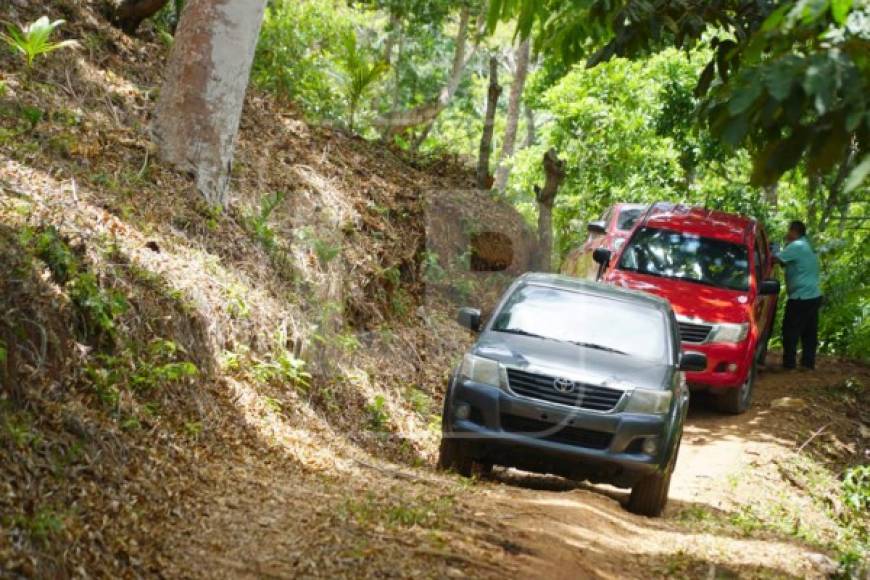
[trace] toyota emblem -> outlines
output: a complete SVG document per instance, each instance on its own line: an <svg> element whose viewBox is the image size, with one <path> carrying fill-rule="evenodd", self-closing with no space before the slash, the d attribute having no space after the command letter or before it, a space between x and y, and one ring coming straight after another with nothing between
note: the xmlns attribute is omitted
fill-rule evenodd
<svg viewBox="0 0 870 580"><path fill-rule="evenodd" d="M576 385L574 381L564 378L556 378L553 383L553 387L557 392L565 394L573 393L575 391Z"/></svg>

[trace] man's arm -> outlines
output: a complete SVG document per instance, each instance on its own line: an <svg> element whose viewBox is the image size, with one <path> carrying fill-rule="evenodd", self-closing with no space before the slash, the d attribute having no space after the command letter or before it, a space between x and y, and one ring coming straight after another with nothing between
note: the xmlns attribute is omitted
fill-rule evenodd
<svg viewBox="0 0 870 580"><path fill-rule="evenodd" d="M789 243L784 249L779 252L774 254L774 261L780 265L784 265L797 259L797 249L794 243Z"/></svg>

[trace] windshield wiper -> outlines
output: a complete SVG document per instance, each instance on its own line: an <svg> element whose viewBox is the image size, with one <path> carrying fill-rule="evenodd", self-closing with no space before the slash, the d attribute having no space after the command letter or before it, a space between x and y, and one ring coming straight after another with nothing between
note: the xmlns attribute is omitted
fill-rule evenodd
<svg viewBox="0 0 870 580"><path fill-rule="evenodd" d="M585 348L587 348L610 352L622 355L628 355L628 353L614 348L598 344L576 341L565 341L571 344Z"/></svg>
<svg viewBox="0 0 870 580"><path fill-rule="evenodd" d="M513 334L544 339L551 340L556 340L556 339L533 333L520 329L492 329L497 332L504 333Z"/></svg>

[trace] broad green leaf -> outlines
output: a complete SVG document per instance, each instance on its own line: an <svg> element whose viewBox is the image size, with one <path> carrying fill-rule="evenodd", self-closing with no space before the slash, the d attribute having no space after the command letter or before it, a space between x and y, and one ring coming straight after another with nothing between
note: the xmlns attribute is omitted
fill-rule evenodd
<svg viewBox="0 0 870 580"><path fill-rule="evenodd" d="M794 83L796 79L796 72L791 62L786 59L782 59L779 61L773 62L766 67L764 76L767 89L771 96L778 101L784 101L790 94Z"/></svg>
<svg viewBox="0 0 870 580"><path fill-rule="evenodd" d="M850 193L860 186L870 172L870 154L867 154L863 159L850 173L845 183L844 189L846 193Z"/></svg>
<svg viewBox="0 0 870 580"><path fill-rule="evenodd" d="M762 94L763 89L759 75L757 73L749 84L739 89L729 102L729 113L733 116L739 115L750 108Z"/></svg>
<svg viewBox="0 0 870 580"><path fill-rule="evenodd" d="M846 22L846 19L853 4L853 0L831 0L831 10L833 18L837 24L842 25Z"/></svg>
<svg viewBox="0 0 870 580"><path fill-rule="evenodd" d="M732 146L738 146L743 140L747 133L749 128L748 117L746 114L741 114L726 122L721 134L723 141Z"/></svg>
<svg viewBox="0 0 870 580"><path fill-rule="evenodd" d="M763 23L762 28L762 32L769 32L779 27L788 12L793 7L787 3L781 6L772 12Z"/></svg>

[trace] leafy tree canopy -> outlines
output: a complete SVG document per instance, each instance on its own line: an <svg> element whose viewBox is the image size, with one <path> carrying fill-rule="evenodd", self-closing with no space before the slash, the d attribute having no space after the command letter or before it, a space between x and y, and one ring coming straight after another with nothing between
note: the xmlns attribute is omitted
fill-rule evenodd
<svg viewBox="0 0 870 580"><path fill-rule="evenodd" d="M537 50L571 63L584 58L590 67L617 56L638 57L671 45L687 50L703 44L712 52L709 62L700 74L694 91L702 99L699 118L718 139L731 146L747 146L753 157L752 181L760 186L773 183L805 159L809 172L822 174L838 168L852 172L846 181L847 191L859 186L870 169L870 111L867 104L870 91L870 1L861 0L495 0L490 3L489 22L491 30L501 20L516 20L516 33L522 37L534 36Z"/></svg>

